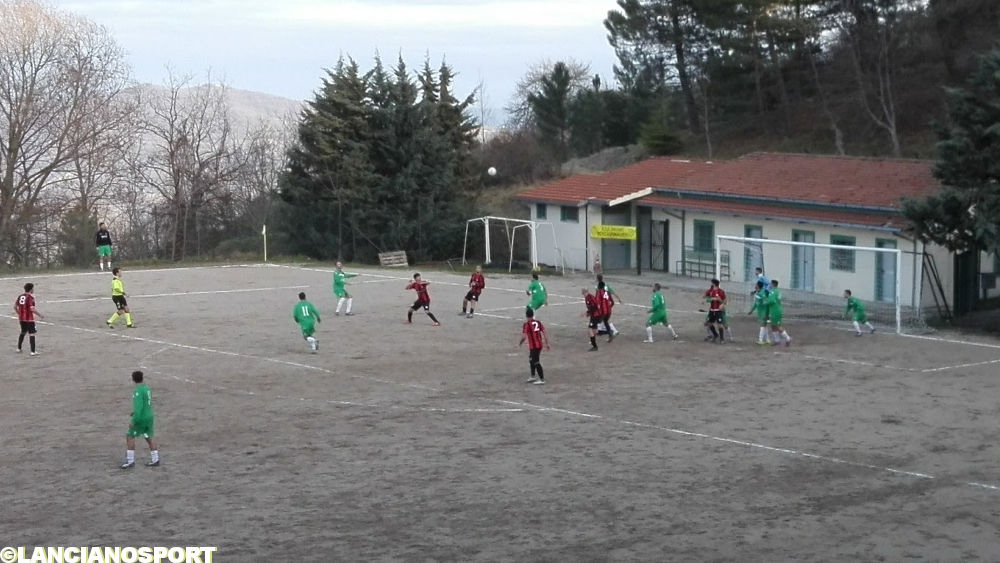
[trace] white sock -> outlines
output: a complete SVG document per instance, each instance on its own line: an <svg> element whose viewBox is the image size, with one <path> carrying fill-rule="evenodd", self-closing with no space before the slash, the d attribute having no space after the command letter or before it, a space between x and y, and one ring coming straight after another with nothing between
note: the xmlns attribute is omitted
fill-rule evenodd
<svg viewBox="0 0 1000 563"><path fill-rule="evenodd" d="M758 341L762 342L766 341L767 336L767 332L766 327L760 327L759 330L759 334Z"/></svg>
<svg viewBox="0 0 1000 563"><path fill-rule="evenodd" d="M857 322L859 321L853 321L853 326L856 332L859 333L861 332L859 323Z"/></svg>
<svg viewBox="0 0 1000 563"><path fill-rule="evenodd" d="M609 321L608 324L612 332L613 333L618 332L614 324Z"/></svg>
<svg viewBox="0 0 1000 563"><path fill-rule="evenodd" d="M671 333L673 337L677 337L677 334L672 325L668 324L667 327L668 329Z"/></svg>
<svg viewBox="0 0 1000 563"><path fill-rule="evenodd" d="M777 332L773 331L771 331L769 337L771 343L777 343L779 339L778 334Z"/></svg>
<svg viewBox="0 0 1000 563"><path fill-rule="evenodd" d="M725 331L727 336L731 339L733 338L732 335L732 331L730 327L725 327Z"/></svg>
<svg viewBox="0 0 1000 563"><path fill-rule="evenodd" d="M100 269L103 273L104 269L104 265L102 261L99 265L100 265Z"/></svg>
<svg viewBox="0 0 1000 563"><path fill-rule="evenodd" d="M156 463L159 459L159 457L158 450L151 450L150 455L151 461L152 463Z"/></svg>
<svg viewBox="0 0 1000 563"><path fill-rule="evenodd" d="M781 335L784 339L787 342L791 342L791 339L787 332L787 331L782 330Z"/></svg>
<svg viewBox="0 0 1000 563"><path fill-rule="evenodd" d="M336 309L336 313L340 313L342 307L346 299L342 297L338 301L338 303Z"/></svg>
<svg viewBox="0 0 1000 563"><path fill-rule="evenodd" d="M646 329L648 340L653 340L653 333L652 326L647 326Z"/></svg>
<svg viewBox="0 0 1000 563"><path fill-rule="evenodd" d="M112 269L111 262L109 259L107 263L108 270L110 270Z"/></svg>
<svg viewBox="0 0 1000 563"><path fill-rule="evenodd" d="M135 457L135 450L131 449L126 451L126 463L134 463Z"/></svg>
<svg viewBox="0 0 1000 563"><path fill-rule="evenodd" d="M348 298L347 301L346 309L346 313L351 313L353 298Z"/></svg>
<svg viewBox="0 0 1000 563"><path fill-rule="evenodd" d="M873 331L875 330L874 326L869 322L866 322L865 325L867 328Z"/></svg>

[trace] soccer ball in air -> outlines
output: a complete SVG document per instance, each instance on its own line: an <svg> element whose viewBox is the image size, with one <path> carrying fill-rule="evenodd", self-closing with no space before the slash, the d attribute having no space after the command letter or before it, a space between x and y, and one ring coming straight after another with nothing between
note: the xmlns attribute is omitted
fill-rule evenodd
<svg viewBox="0 0 1000 563"><path fill-rule="evenodd" d="M494 167L489 167L487 171L488 175L491 176L496 176L497 172L497 169Z"/></svg>

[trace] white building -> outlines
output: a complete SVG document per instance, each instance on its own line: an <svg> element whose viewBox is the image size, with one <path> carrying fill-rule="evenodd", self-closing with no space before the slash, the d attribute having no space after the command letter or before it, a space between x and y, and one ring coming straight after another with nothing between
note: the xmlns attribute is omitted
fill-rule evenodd
<svg viewBox="0 0 1000 563"><path fill-rule="evenodd" d="M989 282L995 278L996 264L992 257L956 256L944 248L924 244L908 233L907 223L898 211L902 197L922 197L939 189L929 161L763 153L755 153L733 160L713 162L656 157L600 175L576 175L521 192L517 198L530 206L532 220L551 223L554 228L537 230L539 263L590 270L599 259L602 269L650 270L710 278L715 274L716 235L725 235L864 247L899 248L903 254L898 270L894 255L874 252L773 245L721 244L724 279L744 281L755 266L763 266L770 277L781 280L783 287L833 296L849 287L861 300L892 302L899 277L902 306L935 309L942 300L957 311L967 311L976 298L981 279L985 296L997 295ZM598 239L590 236L593 225L627 225L637 227L637 240Z"/></svg>

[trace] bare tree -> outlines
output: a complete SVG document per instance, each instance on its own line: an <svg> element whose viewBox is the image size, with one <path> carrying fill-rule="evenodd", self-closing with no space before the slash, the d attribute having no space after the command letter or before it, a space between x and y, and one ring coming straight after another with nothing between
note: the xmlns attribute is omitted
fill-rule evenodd
<svg viewBox="0 0 1000 563"><path fill-rule="evenodd" d="M238 161L241 151L232 129L224 83L213 83L210 73L204 85L190 86L192 76L178 76L170 70L166 94L153 94L148 101L151 115L143 129L150 145L143 172L145 182L160 194L170 215L170 256L172 260L184 259L190 253L201 254L205 213L210 206L229 197L228 186L243 165Z"/></svg>
<svg viewBox="0 0 1000 563"><path fill-rule="evenodd" d="M100 139L110 137L126 114L124 100L129 74L121 49L105 29L85 19L32 0L14 0L0 3L0 101L0 253L9 264L18 265L32 261L30 231L33 221L38 218L43 193L68 180L66 171L75 160L101 150L106 146Z"/></svg>
<svg viewBox="0 0 1000 563"><path fill-rule="evenodd" d="M296 133L296 115L287 115L280 118L277 124L262 119L248 130L240 151L242 153L238 159L243 165L239 171L233 186L235 217L241 221L251 224L255 230L266 223L271 213L280 177L286 167L287 152L295 141Z"/></svg>

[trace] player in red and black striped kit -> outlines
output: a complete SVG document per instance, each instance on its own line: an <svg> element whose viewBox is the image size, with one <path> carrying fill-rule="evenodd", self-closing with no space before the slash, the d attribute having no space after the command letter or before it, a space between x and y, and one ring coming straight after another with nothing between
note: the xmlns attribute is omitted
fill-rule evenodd
<svg viewBox="0 0 1000 563"><path fill-rule="evenodd" d="M598 332L598 326L602 320L601 308L595 295L591 294L586 288L582 288L581 293L585 301L586 310L584 313L588 318L588 327L591 346L590 351L595 351L599 349L596 343L596 336Z"/></svg>
<svg viewBox="0 0 1000 563"><path fill-rule="evenodd" d="M477 266L475 271L471 275L469 283L469 290L463 300L461 314L465 314L467 318L472 318L474 314L474 310L482 291L485 286L485 280L482 271L482 266ZM468 306L468 314L466 312Z"/></svg>
<svg viewBox="0 0 1000 563"><path fill-rule="evenodd" d="M36 338L35 315L43 319L43 315L35 309L35 300L33 294L33 283L26 283L24 286L24 293L19 296L15 301L14 306L14 310L18 317L20 325L20 334L18 340L16 351L21 352L25 335L29 335L30 355L33 356L38 355L36 348Z"/></svg>
<svg viewBox="0 0 1000 563"><path fill-rule="evenodd" d="M541 385L545 384L544 374L542 366L540 363L540 356L542 348L549 349L549 345L544 326L540 321L534 319L534 312L531 308L527 308L525 313L526 320L522 327L522 336L519 342L519 346L523 344L527 340L529 351L529 361L531 377L526 382Z"/></svg>
<svg viewBox="0 0 1000 563"><path fill-rule="evenodd" d="M595 297L597 302L602 321L608 338L608 343L612 342L617 332L610 324L610 318L614 302L610 293L606 288L605 282L601 281L597 285L597 289Z"/></svg>
<svg viewBox="0 0 1000 563"><path fill-rule="evenodd" d="M427 290L427 286L430 282L422 280L419 273L415 273L411 282L404 288L407 290L414 289L417 293L417 299L409 309L407 315L407 323L412 323L412 313L422 308L432 321L432 326L439 326L440 324L435 317L429 310L430 302L429 294Z"/></svg>

